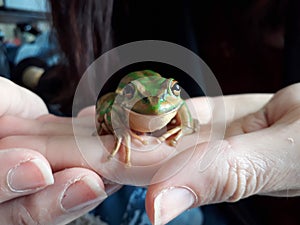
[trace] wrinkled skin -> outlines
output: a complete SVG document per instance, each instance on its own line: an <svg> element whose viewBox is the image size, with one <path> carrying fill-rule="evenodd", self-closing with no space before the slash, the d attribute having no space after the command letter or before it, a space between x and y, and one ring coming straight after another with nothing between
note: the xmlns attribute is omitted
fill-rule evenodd
<svg viewBox="0 0 300 225"><path fill-rule="evenodd" d="M183 137L180 153L168 161L158 171L154 177L162 177L167 173L169 168L192 151L193 156L183 169L171 177L159 183L149 185L146 201L147 212L151 221L157 225L166 223L188 208L212 203L234 201L256 194L288 196L299 195L300 185L299 174L300 112L300 83L284 89L273 95L264 94L238 95L224 97L226 117L211 118L211 104L217 103L221 97L211 98L196 98L189 100L186 104L192 104L197 111L197 117L202 125L200 130L198 143L190 143L188 137ZM36 119L20 117L9 113L10 116L2 116L0 122L0 149L11 149L15 148L34 149L30 153L42 158L50 164L54 174L63 183L63 179L57 175L68 171L72 171L74 167L81 167L90 176L94 176L100 186L104 188L100 177L90 174L93 168L97 174L102 173L84 161L74 138L71 120L67 118L60 118L49 115L43 116ZM36 193L10 201L6 200L15 198L17 194L11 195L0 192L0 196L6 196L0 207L1 218L6 218L7 224L11 223L12 208L23 209L31 214L31 219L42 224L53 224L55 220L62 217L67 221L75 218L75 216L55 209L57 202L43 200L46 193L50 193L52 197L61 193L53 185ZM98 154L99 147L95 137L91 136L94 129L93 116L95 112L93 108L87 108L82 111L74 121L80 128L78 134L82 139L87 140L88 148L86 154L92 154L97 162L103 160L104 154ZM225 138L208 143L211 121L227 124ZM40 218L38 212L41 204L54 209L47 218ZM112 135L103 136L102 141L112 148L114 141ZM178 207L167 197L177 193L176 202L182 203ZM25 204L25 200L30 199L39 205L35 208ZM0 186L5 185L5 177L1 169L0 176ZM159 151L169 151L168 146L161 144ZM132 160L136 162L141 160L138 155L132 155ZM149 154L149 160L157 156ZM115 172L122 174L124 169ZM96 207L92 203L89 208ZM72 168L67 170L63 168ZM46 204L54 204L50 206Z"/></svg>
<svg viewBox="0 0 300 225"><path fill-rule="evenodd" d="M150 218L158 224L164 224L189 207L199 206L219 202L232 202L256 194L276 196L298 196L300 192L299 162L300 158L300 84L295 84L278 92L272 97L268 95L241 95L225 97L225 101L228 106L227 126L225 139L221 141L216 141L206 148L206 142L197 144L192 160L175 176L164 182L151 186L148 191L146 207ZM193 196L192 204L186 204L187 208L181 207L171 210L165 210L172 207L173 202L167 200L167 191L171 187L188 187ZM178 160L193 149L191 147L167 163L171 164L173 160ZM176 200L182 204L190 198L183 195ZM167 170L168 164L160 170L158 176L162 176ZM208 160L214 161L206 167L200 167ZM213 148L217 149L214 154L206 154ZM155 202L157 196L163 199L159 201ZM199 100L198 105L203 106ZM205 117L209 120L209 115Z"/></svg>

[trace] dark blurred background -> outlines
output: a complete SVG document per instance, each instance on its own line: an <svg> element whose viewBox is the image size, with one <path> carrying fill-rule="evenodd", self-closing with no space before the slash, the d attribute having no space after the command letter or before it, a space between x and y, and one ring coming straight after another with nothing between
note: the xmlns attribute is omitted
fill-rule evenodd
<svg viewBox="0 0 300 225"><path fill-rule="evenodd" d="M113 18L114 46L137 40L151 39L156 40L164 40L177 43L190 49L200 56L211 69L217 78L224 94L263 92L275 92L282 87L300 80L298 75L299 33L298 3L294 0L233 0L223 1L219 0L203 1L190 0L162 1L115 0ZM3 6L0 15L0 74L39 93L48 102L54 102L59 108L60 103L57 97L64 81L53 75L54 71L63 70L60 60L60 54L56 40L49 23L50 17L46 12L41 12L37 9L23 14L24 10L20 10ZM30 66L35 66L41 68L48 73L40 82L32 84L24 83L23 73ZM48 90L48 81L54 90ZM65 114L69 110L63 110Z"/></svg>
<svg viewBox="0 0 300 225"><path fill-rule="evenodd" d="M284 46L288 4L288 0L261 0L257 1L245 0L240 1L236 0L189 1L172 1L172 5L169 1L143 1L133 0L129 2L128 7L125 11L122 4L116 5L116 10L121 11L115 17L116 37L119 44L135 40L151 39L165 40L181 44L195 52L205 61L215 74L225 94L252 92L274 92L286 84L287 80L284 73Z"/></svg>
<svg viewBox="0 0 300 225"><path fill-rule="evenodd" d="M114 5L113 24L115 41L114 46L137 40L149 39L170 41L185 46L200 56L212 70L217 78L224 94L253 93L272 93L287 85L300 81L300 0L214 0L206 1L186 0L166 1L116 0ZM49 12L37 9L19 9L15 7L10 8L2 2L0 17L0 74L37 93L45 100L51 112L60 115L70 115L70 102L60 96L64 86L63 71L67 68L60 61L61 55L53 32L49 23ZM225 204L219 204L203 207L204 212L213 220L214 216L221 216L227 218L231 224L295 225L300 223L300 215L298 211L299 198L278 198L255 196L235 203ZM197 96L197 90L191 90L193 96ZM34 69L29 74L27 68Z"/></svg>

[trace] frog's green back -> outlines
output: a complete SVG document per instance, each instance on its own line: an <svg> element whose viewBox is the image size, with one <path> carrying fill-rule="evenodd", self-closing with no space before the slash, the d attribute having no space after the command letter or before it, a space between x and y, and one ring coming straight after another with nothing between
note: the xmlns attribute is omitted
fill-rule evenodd
<svg viewBox="0 0 300 225"><path fill-rule="evenodd" d="M157 77L161 77L161 75L151 70L142 70L144 71L140 71L132 72L123 77L120 82L116 91L116 93L120 94L122 89L129 83L134 80L135 80L146 77L152 77L150 76Z"/></svg>

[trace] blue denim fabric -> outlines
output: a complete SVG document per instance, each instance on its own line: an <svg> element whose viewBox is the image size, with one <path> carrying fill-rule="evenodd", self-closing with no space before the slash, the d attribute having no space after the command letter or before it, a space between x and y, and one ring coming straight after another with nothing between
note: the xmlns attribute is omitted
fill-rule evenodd
<svg viewBox="0 0 300 225"><path fill-rule="evenodd" d="M95 209L93 213L100 216L101 220L102 220L110 225L151 225L148 217L145 211L145 204L146 188L140 188L127 186L123 188L118 192L111 196L96 209ZM183 213L172 221L167 224L169 225L203 225L203 214L199 208L194 208Z"/></svg>

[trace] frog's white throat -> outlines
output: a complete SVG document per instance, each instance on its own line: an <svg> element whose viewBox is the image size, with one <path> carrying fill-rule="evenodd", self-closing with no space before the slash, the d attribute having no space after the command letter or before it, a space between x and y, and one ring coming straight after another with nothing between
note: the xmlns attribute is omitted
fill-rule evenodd
<svg viewBox="0 0 300 225"><path fill-rule="evenodd" d="M157 115L148 115L137 113L126 108L125 109L128 114L128 117L129 125L131 129L136 131L145 133L149 132L153 132L159 130L163 128L176 116L178 109L178 108L173 109L173 110L163 114Z"/></svg>

